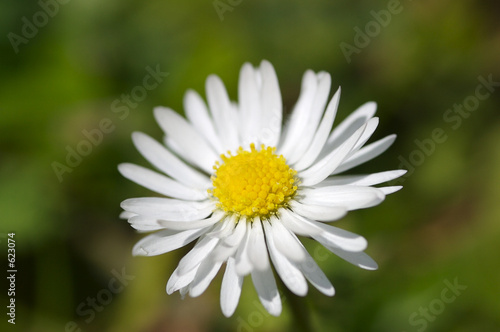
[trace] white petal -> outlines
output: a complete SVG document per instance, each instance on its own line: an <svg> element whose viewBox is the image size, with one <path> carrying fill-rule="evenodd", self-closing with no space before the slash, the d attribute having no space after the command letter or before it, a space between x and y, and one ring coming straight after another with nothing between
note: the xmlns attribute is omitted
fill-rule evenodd
<svg viewBox="0 0 500 332"><path fill-rule="evenodd" d="M379 118L377 117L373 117L375 118L372 118L366 122L366 127L358 141L356 143L352 150L350 156L346 159L349 160L351 155L359 150L368 140L372 135L376 129L379 123Z"/></svg>
<svg viewBox="0 0 500 332"><path fill-rule="evenodd" d="M312 204L302 204L294 200L290 202L290 206L292 207L293 211L300 215L311 219L325 222L329 222L340 219L347 214L347 210L345 207L339 206L316 205Z"/></svg>
<svg viewBox="0 0 500 332"><path fill-rule="evenodd" d="M353 252L359 252L365 250L367 246L367 242L365 238L356 234L346 231L342 229L327 225L321 224L323 226L329 226L330 228L325 230L325 232L318 235L312 235L313 238L324 245L327 244L331 247L337 247L346 251Z"/></svg>
<svg viewBox="0 0 500 332"><path fill-rule="evenodd" d="M209 114L207 106L198 93L192 90L188 90L184 97L184 107L186 116L192 124L197 131L209 142L215 151L224 151L215 130L213 122Z"/></svg>
<svg viewBox="0 0 500 332"><path fill-rule="evenodd" d="M172 274L167 283L166 290L167 294L171 294L178 290L188 286L193 280L196 274L198 268L194 268L190 270L186 273L184 274L180 274L179 271L179 267L177 267Z"/></svg>
<svg viewBox="0 0 500 332"><path fill-rule="evenodd" d="M154 110L154 114L157 121L168 137L174 141L180 148L182 155L184 155L190 160L194 161L196 165L209 174L213 171L212 167L218 156L204 138L200 136L196 130L181 116L171 109L162 107L156 107Z"/></svg>
<svg viewBox="0 0 500 332"><path fill-rule="evenodd" d="M222 239L232 233L235 227L235 224L233 216L230 216L226 215L224 211L218 210L217 213L221 213L223 216L224 220L223 220L216 225L208 234L207 232L207 236L214 237Z"/></svg>
<svg viewBox="0 0 500 332"><path fill-rule="evenodd" d="M258 134L259 142L269 146L277 146L280 138L282 123L282 103L281 94L278 81L277 76L273 67L269 62L265 60L261 62L260 70L262 78L261 97L261 107L263 116Z"/></svg>
<svg viewBox="0 0 500 332"><path fill-rule="evenodd" d="M388 186L386 187L379 187L378 189L382 191L385 195L388 195L396 192L402 189L402 186Z"/></svg>
<svg viewBox="0 0 500 332"><path fill-rule="evenodd" d="M297 214L286 209L280 209L280 215L279 219L284 225L284 226L292 232L299 235L309 237L314 234L320 234L322 231L318 228L308 223L303 223L297 218Z"/></svg>
<svg viewBox="0 0 500 332"><path fill-rule="evenodd" d="M302 180L302 186L311 186L320 182L329 176L338 166L342 164L345 159L350 153L366 128L366 125L363 125L347 140L325 157L309 168L299 173L299 176Z"/></svg>
<svg viewBox="0 0 500 332"><path fill-rule="evenodd" d="M173 230L186 230L193 229L202 228L213 225L221 221L224 216L224 213L217 211L210 217L205 219L197 220L187 220L181 221L163 220L161 219L157 220L157 224L161 225L162 228L167 228Z"/></svg>
<svg viewBox="0 0 500 332"><path fill-rule="evenodd" d="M266 240L270 255L276 270L286 286L295 294L299 296L306 296L308 288L306 280L298 268L291 263L276 247L274 242L275 236L272 229L272 227L267 220L263 220L264 228L266 232Z"/></svg>
<svg viewBox="0 0 500 332"><path fill-rule="evenodd" d="M364 269L369 270L374 270L378 269L378 264L369 256L363 252L350 252L342 250L338 248L329 246L324 246L329 250L341 258L352 264Z"/></svg>
<svg viewBox="0 0 500 332"><path fill-rule="evenodd" d="M142 198L134 198L125 200L121 203L121 207L125 210L145 216L150 217L167 220L178 221L190 221L199 220L204 218L211 214L215 207L215 203L208 200L199 202L178 200L174 199L154 197L144 197Z"/></svg>
<svg viewBox="0 0 500 332"><path fill-rule="evenodd" d="M130 212L131 217L127 219L129 220L128 221L133 228L140 232L149 232L159 230L165 228L163 226L159 224L157 219L143 216L131 213Z"/></svg>
<svg viewBox="0 0 500 332"><path fill-rule="evenodd" d="M271 226L266 232L266 240L269 235L274 235L273 243L280 252L290 260L294 262L302 262L305 258L305 254L302 248L294 241L294 237L278 218L274 217L271 217Z"/></svg>
<svg viewBox="0 0 500 332"><path fill-rule="evenodd" d="M161 194L175 198L189 200L203 200L207 198L207 195L202 190L191 188L167 177L143 167L137 165L126 163L118 165L119 172L125 177L144 187Z"/></svg>
<svg viewBox="0 0 500 332"><path fill-rule="evenodd" d="M161 228L165 228L159 224L157 219L156 218L146 217L141 215L133 214L133 216L128 219L128 221L132 226L136 225L145 226L160 226Z"/></svg>
<svg viewBox="0 0 500 332"><path fill-rule="evenodd" d="M279 316L282 310L282 305L280 297L278 291L273 273L269 265L268 268L264 270L253 270L251 274L253 283L258 295L261 302L265 308L271 315L275 316Z"/></svg>
<svg viewBox="0 0 500 332"><path fill-rule="evenodd" d="M328 296L333 296L335 292L334 288L324 273L310 255L296 236L293 233L292 236L297 244L301 247L304 252L305 259L298 263L299 268L309 282L321 292Z"/></svg>
<svg viewBox="0 0 500 332"><path fill-rule="evenodd" d="M310 115L309 112L317 90L317 78L313 71L307 70L303 76L301 90L297 103L294 108L289 122L286 124L285 133L282 138L282 144L278 150L278 154L282 154L287 158L292 153L294 148L298 143L301 138L300 133L302 132L304 124L308 121Z"/></svg>
<svg viewBox="0 0 500 332"><path fill-rule="evenodd" d="M212 185L209 178L188 166L169 151L162 145L147 135L139 132L133 132L132 137L134 144L139 151L150 163L163 172L180 182L190 187L200 188L205 189Z"/></svg>
<svg viewBox="0 0 500 332"><path fill-rule="evenodd" d="M229 235L221 239L221 241L212 254L213 259L216 261L226 261L229 257L234 255L245 235L246 231L246 224L240 221L237 225L233 230L232 234ZM236 222L233 219L232 223Z"/></svg>
<svg viewBox="0 0 500 332"><path fill-rule="evenodd" d="M165 135L163 139L163 142L169 151L182 158L182 160L186 162L187 164L195 166L197 165L197 161L195 156L187 155L180 145L174 140L170 137L166 135Z"/></svg>
<svg viewBox="0 0 500 332"><path fill-rule="evenodd" d="M308 149L301 158L293 166L295 170L300 171L309 167L319 155L322 150L325 143L329 135L333 122L335 118L338 107L340 97L341 89L339 88L333 97L329 104L321 122L313 139Z"/></svg>
<svg viewBox="0 0 500 332"><path fill-rule="evenodd" d="M259 87L257 82L255 70L250 63L245 63L242 67L240 71L238 89L238 94L240 114L240 127L242 142L245 148L251 144L249 143L256 143L258 137L257 137L262 115L262 111L260 101L260 96Z"/></svg>
<svg viewBox="0 0 500 332"><path fill-rule="evenodd" d="M330 150L338 146L349 137L361 126L366 123L369 119L373 117L376 111L377 105L373 102L367 102L361 106L353 112L337 126L335 128L330 135L327 141L327 145Z"/></svg>
<svg viewBox="0 0 500 332"><path fill-rule="evenodd" d="M165 230L159 231L140 240L133 248L133 255L138 256L152 256L162 254L179 248L186 245L205 233L208 229L197 229L195 230L191 230L180 232Z"/></svg>
<svg viewBox="0 0 500 332"><path fill-rule="evenodd" d="M235 262L234 258L230 257L227 262L226 268L222 282L221 289L220 301L221 307L223 313L226 317L230 317L234 312L238 304L242 288L243 278L236 273Z"/></svg>
<svg viewBox="0 0 500 332"><path fill-rule="evenodd" d="M246 232L246 218L243 217L238 220L234 220L233 222L237 222L237 224L232 234L223 239L224 244L228 245L229 246L239 246Z"/></svg>
<svg viewBox="0 0 500 332"><path fill-rule="evenodd" d="M119 216L120 219L128 219L136 215L137 215L137 214L130 212L126 211L122 211Z"/></svg>
<svg viewBox="0 0 500 332"><path fill-rule="evenodd" d="M300 138L294 148L287 155L289 162L292 164L296 163L308 149L313 139L322 115L325 109L326 103L327 103L331 84L331 78L329 74L325 72L321 72L316 75L317 82L318 80L317 89L313 101L308 112L309 116L306 122L302 124L301 131L296 133Z"/></svg>
<svg viewBox="0 0 500 332"><path fill-rule="evenodd" d="M322 187L327 186L349 185L364 186L369 186L387 182L395 179L403 175L408 171L405 170L395 170L389 171L369 174L355 175L346 175L334 176L326 179L322 182L317 185Z"/></svg>
<svg viewBox="0 0 500 332"><path fill-rule="evenodd" d="M160 226L142 225L137 225L131 224L131 228L132 227L139 232L137 233L143 233L155 231L162 229L164 229L164 227Z"/></svg>
<svg viewBox="0 0 500 332"><path fill-rule="evenodd" d="M253 267L248 255L251 229L251 223L247 223L246 227L246 231L245 235L240 244L239 248L238 248L235 256L236 262L236 270L238 275L243 276L247 275L252 271Z"/></svg>
<svg viewBox="0 0 500 332"><path fill-rule="evenodd" d="M218 272L223 262L214 262L209 257L203 261L200 265L198 269L194 279L190 285L189 290L189 295L192 297L196 297L200 295L204 292Z"/></svg>
<svg viewBox="0 0 500 332"><path fill-rule="evenodd" d="M269 268L269 261L262 226L259 217L255 217L254 221L252 223L251 233L250 233L248 254L250 261L255 269L260 270L264 270Z"/></svg>
<svg viewBox="0 0 500 332"><path fill-rule="evenodd" d="M341 186L333 186L310 189L304 189L300 191L301 199L301 203L306 204L336 206L344 207L348 210L353 210L371 207L380 204L385 198L384 192L376 188L360 186L343 185Z"/></svg>
<svg viewBox="0 0 500 332"><path fill-rule="evenodd" d="M376 157L387 150L393 143L395 141L396 135L390 135L386 137L370 144L364 147L355 153L351 156L339 167L331 174L337 174L343 172L361 164Z"/></svg>
<svg viewBox="0 0 500 332"><path fill-rule="evenodd" d="M234 121L235 119L233 112L234 110L231 105L225 86L219 77L215 75L210 75L206 81L206 90L207 100L214 119L215 128L219 136L224 149L233 151L237 149L239 145L238 135L237 131L238 123Z"/></svg>
<svg viewBox="0 0 500 332"><path fill-rule="evenodd" d="M315 230L308 235L321 243L326 243L344 250L356 252L363 251L367 246L367 242L365 238L356 234L333 226L307 219L298 215L294 215L295 219Z"/></svg>
<svg viewBox="0 0 500 332"><path fill-rule="evenodd" d="M178 273L182 275L188 272L198 266L212 251L215 247L220 239L203 236L199 240L196 244L180 261L178 265Z"/></svg>

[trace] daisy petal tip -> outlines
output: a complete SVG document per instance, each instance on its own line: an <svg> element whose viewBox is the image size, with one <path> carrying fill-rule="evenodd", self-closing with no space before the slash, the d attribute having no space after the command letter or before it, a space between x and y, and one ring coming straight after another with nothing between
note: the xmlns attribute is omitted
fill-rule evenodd
<svg viewBox="0 0 500 332"><path fill-rule="evenodd" d="M189 289L188 293L191 298L195 298L200 296L205 291L206 287L200 287L200 285L191 284L191 285L189 288Z"/></svg>
<svg viewBox="0 0 500 332"><path fill-rule="evenodd" d="M199 94L194 90L192 89L187 89L184 95L184 100L189 99L194 97Z"/></svg>
<svg viewBox="0 0 500 332"><path fill-rule="evenodd" d="M360 252L366 250L366 249L368 246L368 242L365 237L360 236L357 240L356 242L357 242L358 247L353 250L355 252Z"/></svg>
<svg viewBox="0 0 500 332"><path fill-rule="evenodd" d="M385 187L377 188L382 191L386 196L394 193L402 189L404 187L402 186L387 186L389 187Z"/></svg>
<svg viewBox="0 0 500 332"><path fill-rule="evenodd" d="M361 268L366 270L373 271L378 270L378 265L371 257L364 253L359 253L361 254L357 254L361 257L361 260L356 263L358 264L354 264Z"/></svg>
<svg viewBox="0 0 500 332"><path fill-rule="evenodd" d="M207 77L206 81L206 85L205 85L207 90L208 90L210 86L211 89L214 85L223 85L223 83L219 76L214 74L211 74Z"/></svg>
<svg viewBox="0 0 500 332"><path fill-rule="evenodd" d="M377 102L373 101L370 101L365 103L365 106L373 110L373 114L372 116L376 113L377 107L378 107Z"/></svg>
<svg viewBox="0 0 500 332"><path fill-rule="evenodd" d="M273 66L269 61L264 59L264 60L261 61L260 66L261 68L266 70L270 70L274 71L274 67Z"/></svg>
<svg viewBox="0 0 500 332"><path fill-rule="evenodd" d="M221 308L221 310L223 314L226 318L230 318L234 313L234 311L228 311L226 308L226 310L223 308Z"/></svg>
<svg viewBox="0 0 500 332"><path fill-rule="evenodd" d="M127 220L136 215L136 214L126 211L122 211L119 216L120 219L125 219Z"/></svg>
<svg viewBox="0 0 500 332"><path fill-rule="evenodd" d="M234 306L230 304L223 301L222 300L220 304L221 306L221 310L223 314L226 318L228 318L232 316L236 310L236 306Z"/></svg>
<svg viewBox="0 0 500 332"><path fill-rule="evenodd" d="M149 253L142 247L134 247L132 251L132 255L135 256L148 256Z"/></svg>
<svg viewBox="0 0 500 332"><path fill-rule="evenodd" d="M250 274L252 270L252 267L250 263L248 262L245 264L237 264L235 268L236 268L236 272L238 276L243 277L244 277Z"/></svg>
<svg viewBox="0 0 500 332"><path fill-rule="evenodd" d="M130 170L131 167L134 167L134 165L130 163L122 163L118 164L117 168L119 172L122 176L127 177L126 175Z"/></svg>
<svg viewBox="0 0 500 332"><path fill-rule="evenodd" d="M332 297L335 295L335 288L332 286L328 287L330 288L324 289L320 292L323 292L321 293L327 296Z"/></svg>
<svg viewBox="0 0 500 332"><path fill-rule="evenodd" d="M392 193L396 192L402 189L404 187L400 185L401 186L394 186L393 191Z"/></svg>
<svg viewBox="0 0 500 332"><path fill-rule="evenodd" d="M280 316L282 311L282 306L280 301L279 304L276 304L267 308L268 311L271 315L276 317Z"/></svg>
<svg viewBox="0 0 500 332"><path fill-rule="evenodd" d="M131 135L132 139L134 142L135 143L136 141L141 139L141 137L145 136L145 134L139 131L133 131Z"/></svg>
<svg viewBox="0 0 500 332"><path fill-rule="evenodd" d="M373 271L378 270L378 266L375 262L375 265L360 265L359 267L366 270Z"/></svg>
<svg viewBox="0 0 500 332"><path fill-rule="evenodd" d="M158 117L159 118L165 114L167 113L167 109L165 107L161 106L157 106L153 108L153 113L157 121L158 121Z"/></svg>

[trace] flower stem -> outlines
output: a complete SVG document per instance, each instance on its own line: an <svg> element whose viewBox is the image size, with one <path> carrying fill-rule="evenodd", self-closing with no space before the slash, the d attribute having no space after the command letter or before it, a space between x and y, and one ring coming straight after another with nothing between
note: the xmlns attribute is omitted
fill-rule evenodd
<svg viewBox="0 0 500 332"><path fill-rule="evenodd" d="M284 294L287 302L292 312L292 316L293 320L291 322L293 325L291 330L297 331L310 332L314 331L311 322L311 318L309 312L309 308L306 302L304 297L300 297L290 292L286 286L282 285L282 289L284 290Z"/></svg>

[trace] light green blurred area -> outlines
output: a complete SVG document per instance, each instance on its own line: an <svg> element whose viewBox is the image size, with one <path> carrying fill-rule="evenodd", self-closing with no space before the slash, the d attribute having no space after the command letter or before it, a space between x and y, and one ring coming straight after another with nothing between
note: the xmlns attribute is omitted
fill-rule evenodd
<svg viewBox="0 0 500 332"><path fill-rule="evenodd" d="M40 3L24 1L0 4L0 117L0 232L16 232L16 326L7 323L3 312L2 331L157 331L297 331L298 325L290 304L300 305L314 331L500 331L499 277L500 197L500 86L495 86L473 112L446 113L475 94L481 77L500 83L500 5L494 1L400 1L398 12L380 25L373 14L389 8L390 1L331 2L208 1L171 2L159 1L68 1L64 4L47 0L42 3L58 3L57 12L38 28L36 35L15 47L11 43L12 33L22 37L24 25L43 9ZM368 253L380 264L377 271L366 271L353 266L306 239L304 243L337 289L332 299L311 288L304 300L284 292L283 313L277 318L269 316L259 303L250 279L246 277L238 311L230 318L225 318L219 309L220 274L201 297L181 300L179 294L166 295L165 284L188 247L158 257L132 258L131 247L144 235L136 234L125 221L118 218L121 200L153 194L119 176L116 166L123 161L148 166L132 145L130 134L141 130L160 140L163 134L153 119L152 107L163 104L182 113L183 92L191 88L204 95L204 81L213 72L222 78L232 99L236 100L239 69L245 61L258 65L263 58L272 62L278 75L286 111L291 110L299 94L301 76L306 69L331 72L333 87L343 86L337 123L363 102L374 100L379 106L380 125L372 140L396 133L397 141L385 154L355 170L360 173L397 169L405 159L411 171L399 183L405 188L374 208L352 212L337 225L363 235L369 240ZM67 148L74 149L85 139L83 132L97 129L104 118L114 126L71 171L57 177L52 163L66 164ZM114 111L112 103L142 84L148 68L158 67L169 75L124 115ZM341 47L343 42L356 47L356 28L363 29L379 26L364 45L346 59ZM123 270L128 277L116 293L109 293L110 285ZM1 238L2 269L7 270L6 238ZM446 137L442 143L429 143L436 128ZM86 299L100 297L107 304L91 308ZM0 296L3 309L8 302L6 282ZM220 17L213 3L227 5ZM456 281L462 288L446 291Z"/></svg>

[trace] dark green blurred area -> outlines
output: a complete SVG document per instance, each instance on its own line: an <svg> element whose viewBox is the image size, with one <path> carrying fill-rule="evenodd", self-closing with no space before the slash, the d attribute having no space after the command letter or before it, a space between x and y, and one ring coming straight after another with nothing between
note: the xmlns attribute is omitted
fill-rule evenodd
<svg viewBox="0 0 500 332"><path fill-rule="evenodd" d="M292 331L298 328L289 305L297 300L288 295L280 318L268 316L258 301L250 279L246 277L240 304L232 318L224 318L219 308L220 274L201 297L194 299L165 294L166 282L188 247L159 257L133 258L130 249L141 236L119 217L121 200L153 194L120 176L116 167L121 161L148 165L131 144L130 134L141 130L160 140L163 135L153 119L152 107L163 104L182 112L183 93L191 87L204 95L204 80L214 72L223 79L231 97L236 100L239 68L245 61L258 65L263 58L271 61L277 70L286 111L291 109L299 94L301 76L306 69L331 72L334 88L342 84L339 120L368 100L378 101L381 122L373 140L396 132L398 141L383 155L355 170L360 173L410 167L402 182L405 188L375 208L352 212L337 225L364 235L370 243L367 252L380 264L377 272L361 270L318 247L311 241L304 241L336 288L336 295L330 299L312 288L301 304L314 331L500 331L500 266L498 256L500 249L500 86L481 88L482 100L474 96L483 79L500 82L500 4L496 1L400 1L400 11L380 25L372 12L388 11L390 1L313 2L219 1L229 7L220 17L212 1L167 2L109 1L104 2L71 0L57 5L57 11L37 28L36 35L12 46L12 33L22 37L25 21L43 20L41 3L30 1L0 3L0 165L1 236L14 231L16 243L16 326L7 323L7 283L2 284L2 331L173 331ZM82 132L97 129L104 118L113 126L81 161L58 179L52 163L66 164L67 148L74 149L86 138ZM126 114L114 111L113 103L143 84L149 67L169 74ZM372 37L347 60L340 46L343 42L355 46L356 28L363 30L372 27ZM124 271L129 277L119 291L110 293L111 283ZM2 270L7 271L7 237L1 239ZM453 108L464 103L475 110L454 113ZM101 298L94 310L86 298ZM437 128L441 141L430 143ZM450 289L454 282L464 286Z"/></svg>

